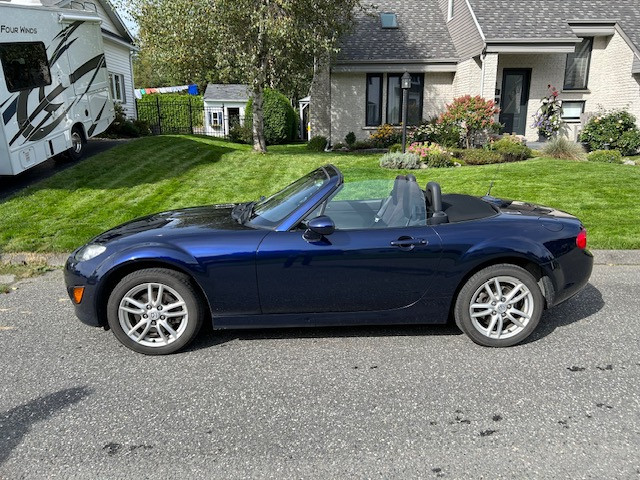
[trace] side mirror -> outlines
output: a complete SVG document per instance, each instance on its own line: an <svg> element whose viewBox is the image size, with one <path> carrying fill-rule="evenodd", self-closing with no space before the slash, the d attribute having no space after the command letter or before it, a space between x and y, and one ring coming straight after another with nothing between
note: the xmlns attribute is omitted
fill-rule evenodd
<svg viewBox="0 0 640 480"><path fill-rule="evenodd" d="M312 242L321 240L323 236L331 235L335 230L335 225L329 216L322 215L310 220L307 226L307 230L304 232L303 237L306 241Z"/></svg>

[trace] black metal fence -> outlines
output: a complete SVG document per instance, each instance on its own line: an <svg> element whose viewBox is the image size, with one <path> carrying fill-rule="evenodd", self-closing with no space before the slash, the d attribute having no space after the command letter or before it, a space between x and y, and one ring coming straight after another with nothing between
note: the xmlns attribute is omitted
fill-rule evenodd
<svg viewBox="0 0 640 480"><path fill-rule="evenodd" d="M244 117L240 116L239 109L216 107L205 107L202 102L189 101L179 102L174 101L168 102L162 101L157 96L154 101L136 101L138 118L149 124L152 134L156 135L165 134L201 134L216 137L227 138L231 129L236 125L244 123Z"/></svg>

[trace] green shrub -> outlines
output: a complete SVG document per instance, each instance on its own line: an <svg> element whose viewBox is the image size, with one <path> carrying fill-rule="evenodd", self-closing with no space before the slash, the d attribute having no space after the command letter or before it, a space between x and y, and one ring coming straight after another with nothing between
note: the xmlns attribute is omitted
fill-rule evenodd
<svg viewBox="0 0 640 480"><path fill-rule="evenodd" d="M401 152L402 150L402 144L400 143L395 143L389 147L389 152L392 153L397 152Z"/></svg>
<svg viewBox="0 0 640 480"><path fill-rule="evenodd" d="M395 153L387 153L383 155L380 161L380 165L382 168L395 169L416 169L420 168L421 161L418 155L407 153L393 152Z"/></svg>
<svg viewBox="0 0 640 480"><path fill-rule="evenodd" d="M559 136L550 139L549 141L545 143L542 149L543 155L559 159L578 161L584 160L585 154L584 148L579 144Z"/></svg>
<svg viewBox="0 0 640 480"><path fill-rule="evenodd" d="M424 142L435 143L447 148L456 148L461 145L462 133L462 128L455 124L439 122L438 119L433 119L424 122L420 125L412 128L408 133L408 143Z"/></svg>
<svg viewBox="0 0 640 480"><path fill-rule="evenodd" d="M146 121L140 120L131 120L126 117L122 106L118 102L114 103L115 117L114 121L111 124L100 136L112 138L133 138L150 134L150 130Z"/></svg>
<svg viewBox="0 0 640 480"><path fill-rule="evenodd" d="M369 141L356 141L351 147L352 150L361 150L374 148L374 145Z"/></svg>
<svg viewBox="0 0 640 480"><path fill-rule="evenodd" d="M635 129L633 130L629 130L623 133L618 140L616 147L618 150L626 156L631 156L637 154L640 149L640 130Z"/></svg>
<svg viewBox="0 0 640 480"><path fill-rule="evenodd" d="M168 132L175 131L184 133L190 126L199 127L203 127L203 112L204 104L202 95L177 94L156 94L144 95L141 99L137 100L138 118L146 122L151 126L160 125L163 132ZM158 103L162 117L161 122L158 118ZM191 119L188 117L191 110Z"/></svg>
<svg viewBox="0 0 640 480"><path fill-rule="evenodd" d="M590 152L587 156L587 160L591 162L611 163L620 164L623 162L621 152L617 150L595 150L597 151Z"/></svg>
<svg viewBox="0 0 640 480"><path fill-rule="evenodd" d="M503 159L502 155L496 151L484 149L469 149L464 152L463 158L464 162L468 165L481 165L502 163Z"/></svg>
<svg viewBox="0 0 640 480"><path fill-rule="evenodd" d="M253 144L253 134L251 126L247 125L246 122L242 124L237 123L232 126L229 131L229 138L232 142L246 144Z"/></svg>
<svg viewBox="0 0 640 480"><path fill-rule="evenodd" d="M467 150L462 148L448 147L447 150L454 158L458 159L462 159L466 151Z"/></svg>
<svg viewBox="0 0 640 480"><path fill-rule="evenodd" d="M356 136L354 132L349 132L345 137L345 142L350 148L356 141Z"/></svg>
<svg viewBox="0 0 640 480"><path fill-rule="evenodd" d="M297 118L295 112L286 96L275 90L269 88L265 88L263 94L263 104L264 134L267 145L279 144L289 142L295 139L297 130ZM252 128L253 113L252 108L252 99L250 99L247 104L245 111L245 124Z"/></svg>
<svg viewBox="0 0 640 480"><path fill-rule="evenodd" d="M322 136L315 136L310 139L306 146L307 150L318 152L323 152L326 147L328 142L326 137Z"/></svg>
<svg viewBox="0 0 640 480"><path fill-rule="evenodd" d="M427 155L426 159L426 163L429 168L447 168L455 166L453 165L452 157L449 153L433 152Z"/></svg>
<svg viewBox="0 0 640 480"><path fill-rule="evenodd" d="M393 144L401 142L401 132L389 124L384 124L379 126L376 131L372 133L369 139L370 143L376 148L387 148Z"/></svg>
<svg viewBox="0 0 640 480"><path fill-rule="evenodd" d="M532 153L531 149L512 136L506 136L501 139L493 143L490 147L493 150L501 154L504 162L512 162L525 160L532 157Z"/></svg>
<svg viewBox="0 0 640 480"><path fill-rule="evenodd" d="M637 153L640 148L640 133L636 122L636 118L626 110L618 110L607 113L604 113L597 116L591 117L579 135L579 140L589 145L590 150L604 150L607 145L612 149L619 150L625 156L633 155Z"/></svg>
<svg viewBox="0 0 640 480"><path fill-rule="evenodd" d="M344 143L338 142L332 146L332 150L337 151L335 150L340 150L348 148Z"/></svg>

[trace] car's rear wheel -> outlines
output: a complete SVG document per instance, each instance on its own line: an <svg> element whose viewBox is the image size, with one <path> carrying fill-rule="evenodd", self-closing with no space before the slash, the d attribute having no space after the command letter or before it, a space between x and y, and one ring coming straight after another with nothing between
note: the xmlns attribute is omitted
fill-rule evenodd
<svg viewBox="0 0 640 480"><path fill-rule="evenodd" d="M507 264L500 264L488 267L474 274L461 289L456 301L455 310L455 318L457 326L476 343L484 346L495 347L505 347L517 344L524 340L533 332L540 320L544 306L544 298L534 276L526 270L518 266Z"/></svg>
<svg viewBox="0 0 640 480"><path fill-rule="evenodd" d="M107 315L109 325L118 340L127 347L139 353L158 355L173 353L184 347L194 339L201 327L204 316L202 303L189 277L179 272L167 269L154 268L136 271L124 277L113 290L108 300Z"/></svg>

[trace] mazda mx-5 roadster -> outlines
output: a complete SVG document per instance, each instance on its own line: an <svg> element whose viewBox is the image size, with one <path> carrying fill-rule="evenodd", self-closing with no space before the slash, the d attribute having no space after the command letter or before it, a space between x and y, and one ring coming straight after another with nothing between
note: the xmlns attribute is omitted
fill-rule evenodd
<svg viewBox="0 0 640 480"><path fill-rule="evenodd" d="M411 174L384 181L345 182L339 169L329 164L306 175L269 197L244 203L195 207L155 214L128 222L98 236L69 256L65 271L66 284L78 318L86 324L111 329L119 341L137 353L166 354L180 350L195 338L204 322L211 321L215 329L356 325L443 324L451 320L475 343L491 347L506 347L520 343L534 331L544 310L570 298L587 284L594 264L592 255L587 249L587 232L578 218L552 208L516 201L441 192L439 184L430 181L423 190Z"/></svg>

